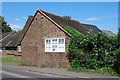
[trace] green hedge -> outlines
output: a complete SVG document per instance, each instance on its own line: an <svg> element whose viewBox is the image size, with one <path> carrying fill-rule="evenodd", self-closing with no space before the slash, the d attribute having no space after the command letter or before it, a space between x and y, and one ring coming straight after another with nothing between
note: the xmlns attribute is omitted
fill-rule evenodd
<svg viewBox="0 0 120 80"><path fill-rule="evenodd" d="M120 74L120 30L119 28L119 32L117 36L106 36L105 34L101 33L94 35L83 35L74 29L67 26L63 26L63 27L68 33L72 35L71 41L69 47L69 58L71 65L72 68L85 67L83 68L92 69L104 68L105 67L110 68L114 70L119 74Z"/></svg>

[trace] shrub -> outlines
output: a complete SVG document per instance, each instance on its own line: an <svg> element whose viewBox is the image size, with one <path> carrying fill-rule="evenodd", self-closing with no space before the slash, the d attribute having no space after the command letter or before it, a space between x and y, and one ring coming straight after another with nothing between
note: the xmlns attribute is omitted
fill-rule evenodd
<svg viewBox="0 0 120 80"><path fill-rule="evenodd" d="M117 49L113 52L116 54L114 62L114 66L113 67L116 72L120 75L120 49Z"/></svg>
<svg viewBox="0 0 120 80"><path fill-rule="evenodd" d="M69 57L70 63L72 68L78 68L76 69L83 67L89 69L97 69L95 70L102 68L108 68L108 70L111 69L115 70L119 75L120 73L120 48L119 50L120 46L119 44L120 42L119 43L120 35L120 29L118 35L116 36L106 36L105 34L101 33L94 35L83 35L79 33L79 32L74 29L67 26L62 27L71 35L72 35L71 40L69 47Z"/></svg>

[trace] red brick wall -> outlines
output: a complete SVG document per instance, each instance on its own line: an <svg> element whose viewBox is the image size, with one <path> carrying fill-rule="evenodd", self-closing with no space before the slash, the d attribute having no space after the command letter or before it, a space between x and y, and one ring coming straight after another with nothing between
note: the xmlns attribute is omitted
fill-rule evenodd
<svg viewBox="0 0 120 80"><path fill-rule="evenodd" d="M62 67L64 68L69 67L69 60L67 58L68 55L67 52L68 49L67 48L70 41L70 38L61 30L54 24L45 17L38 12L34 19L25 36L21 43L22 55L22 64L25 65L37 66L42 67ZM45 38L47 38L48 37L65 37L66 42L65 45L66 43L66 48L64 49L66 49L64 53L57 52L51 53L50 52L46 53L45 52L45 46L44 42Z"/></svg>

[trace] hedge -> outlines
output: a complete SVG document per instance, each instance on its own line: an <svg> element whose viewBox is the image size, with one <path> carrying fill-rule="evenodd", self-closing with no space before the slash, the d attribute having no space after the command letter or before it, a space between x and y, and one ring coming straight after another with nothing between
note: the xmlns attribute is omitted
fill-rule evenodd
<svg viewBox="0 0 120 80"><path fill-rule="evenodd" d="M105 34L101 33L95 35L91 34L93 35L84 35L80 33L74 29L69 27L70 26L63 26L63 27L72 37L71 36L71 41L69 47L69 58L72 69L73 68L83 67L89 69L94 69L103 68L105 67L110 68L116 71L116 73L120 74L120 28L118 34L115 36L106 36Z"/></svg>

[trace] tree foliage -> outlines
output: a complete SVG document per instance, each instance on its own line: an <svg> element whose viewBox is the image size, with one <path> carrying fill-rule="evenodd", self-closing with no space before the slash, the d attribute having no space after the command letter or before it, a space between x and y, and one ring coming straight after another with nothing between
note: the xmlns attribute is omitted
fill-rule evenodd
<svg viewBox="0 0 120 80"><path fill-rule="evenodd" d="M8 25L6 21L5 22L4 17L0 16L0 32L11 32L12 30L10 26L11 25Z"/></svg>
<svg viewBox="0 0 120 80"><path fill-rule="evenodd" d="M118 46L120 49L120 28L118 28L118 32L117 36L118 38L117 37L118 41Z"/></svg>
<svg viewBox="0 0 120 80"><path fill-rule="evenodd" d="M24 30L19 30L17 31L19 35L20 37L22 35L22 31Z"/></svg>
<svg viewBox="0 0 120 80"><path fill-rule="evenodd" d="M72 18L69 16L64 16L61 18L70 19Z"/></svg>
<svg viewBox="0 0 120 80"><path fill-rule="evenodd" d="M23 30L19 30L17 31L20 35L21 34Z"/></svg>
<svg viewBox="0 0 120 80"><path fill-rule="evenodd" d="M118 29L117 40L117 45L118 43L116 50L114 52L116 55L115 59L115 63L113 64L115 64L114 67L115 71L118 73L119 73L120 76L120 28Z"/></svg>

